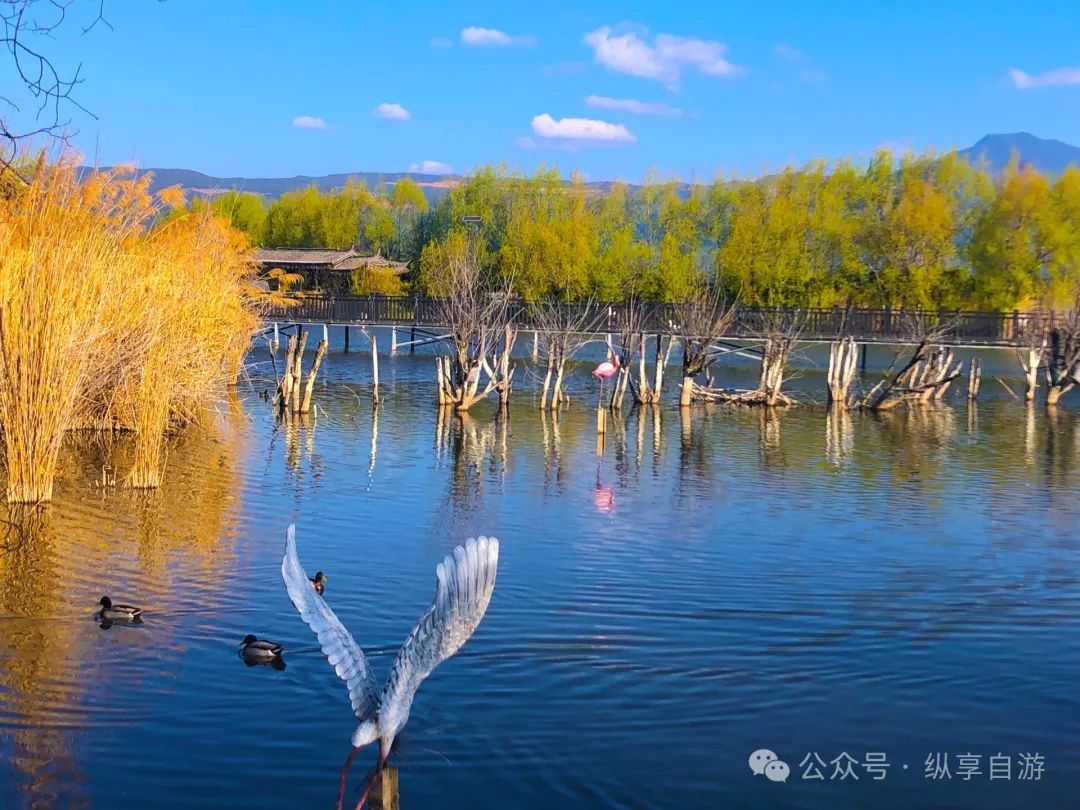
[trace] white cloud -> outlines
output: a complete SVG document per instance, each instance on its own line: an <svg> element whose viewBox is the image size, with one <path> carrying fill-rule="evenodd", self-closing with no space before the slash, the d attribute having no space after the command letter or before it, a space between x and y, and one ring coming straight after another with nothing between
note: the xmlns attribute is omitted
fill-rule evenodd
<svg viewBox="0 0 1080 810"><path fill-rule="evenodd" d="M450 48L453 44L449 38L438 36L440 37L434 37L429 40L429 46L433 48Z"/></svg>
<svg viewBox="0 0 1080 810"><path fill-rule="evenodd" d="M586 104L595 108L613 109L641 115L674 116L679 116L683 115L683 110L658 102L645 102L633 99L619 99L595 95L589 95L586 99Z"/></svg>
<svg viewBox="0 0 1080 810"><path fill-rule="evenodd" d="M797 48L782 43L775 46L774 51L778 56L786 61L793 62L797 62L801 61L805 58L805 54Z"/></svg>
<svg viewBox="0 0 1080 810"><path fill-rule="evenodd" d="M410 119L410 113L398 103L391 103L383 102L378 105L374 112L377 117L388 120L397 120L401 121Z"/></svg>
<svg viewBox="0 0 1080 810"><path fill-rule="evenodd" d="M573 118L554 119L551 115L545 113L532 118L532 131L537 137L612 143L621 142L633 143L637 138L623 125L593 119Z"/></svg>
<svg viewBox="0 0 1080 810"><path fill-rule="evenodd" d="M303 129L307 129L324 130L328 128L325 120L319 117L307 116L295 116L292 122L294 128Z"/></svg>
<svg viewBox="0 0 1080 810"><path fill-rule="evenodd" d="M409 163L406 172L412 172L416 174L454 174L454 167L447 163L435 160L422 160L418 163Z"/></svg>
<svg viewBox="0 0 1080 810"><path fill-rule="evenodd" d="M528 136L520 136L514 140L514 145L520 148L528 150L535 149L537 145L536 141L532 138Z"/></svg>
<svg viewBox="0 0 1080 810"><path fill-rule="evenodd" d="M448 164L439 161L431 160L424 160L417 163L413 163L408 167L407 171L412 173L431 174L436 174L441 175L452 174L453 168Z"/></svg>
<svg viewBox="0 0 1080 810"><path fill-rule="evenodd" d="M1009 69L1009 75L1015 87L1022 90L1059 86L1080 85L1080 67L1060 67L1035 76L1018 69Z"/></svg>
<svg viewBox="0 0 1080 810"><path fill-rule="evenodd" d="M732 77L744 74L745 69L730 62L724 57L728 46L720 42L657 33L651 44L633 32L615 35L610 27L602 27L586 35L585 42L594 49L595 61L613 71L660 81L672 89L678 87L683 67L691 67L706 75Z"/></svg>
<svg viewBox="0 0 1080 810"><path fill-rule="evenodd" d="M522 36L513 36L501 30L470 26L463 29L460 35L463 45L483 47L488 46L500 47L513 46L530 46L536 44L536 38L530 35Z"/></svg>

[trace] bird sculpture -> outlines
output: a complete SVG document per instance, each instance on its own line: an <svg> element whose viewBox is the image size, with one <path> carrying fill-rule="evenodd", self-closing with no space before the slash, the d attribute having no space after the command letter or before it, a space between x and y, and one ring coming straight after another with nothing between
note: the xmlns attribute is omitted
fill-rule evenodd
<svg viewBox="0 0 1080 810"><path fill-rule="evenodd" d="M101 620L110 622L115 621L138 622L143 612L141 608L120 604L114 604L108 596L103 596L98 603L101 607L96 616Z"/></svg>
<svg viewBox="0 0 1080 810"><path fill-rule="evenodd" d="M602 406L603 394L603 385L605 380L613 376L618 372L620 365L619 355L614 355L611 359L600 363L591 373L599 382L599 400L600 406Z"/></svg>
<svg viewBox="0 0 1080 810"><path fill-rule="evenodd" d="M436 590L433 603L413 629L397 654L385 686L380 689L364 653L319 593L313 587L297 557L294 525L288 527L281 571L290 600L303 620L316 635L323 652L348 690L353 710L360 722L351 739L352 748L342 770L336 807L341 810L348 772L354 758L361 748L378 741L380 750L373 775L386 764L395 738L406 724L416 691L437 665L449 658L471 637L485 614L494 588L499 554L499 541L495 538L471 538L454 549L436 568ZM367 798L371 779L356 807L360 810Z"/></svg>

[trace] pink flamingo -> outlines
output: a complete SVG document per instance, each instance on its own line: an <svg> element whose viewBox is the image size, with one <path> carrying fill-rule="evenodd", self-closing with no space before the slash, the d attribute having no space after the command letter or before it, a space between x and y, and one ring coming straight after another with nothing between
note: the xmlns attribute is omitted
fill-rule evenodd
<svg viewBox="0 0 1080 810"><path fill-rule="evenodd" d="M603 393L603 382L617 373L619 369L620 361L617 354L612 359L600 363L591 373L599 382L599 400L598 405L602 407Z"/></svg>

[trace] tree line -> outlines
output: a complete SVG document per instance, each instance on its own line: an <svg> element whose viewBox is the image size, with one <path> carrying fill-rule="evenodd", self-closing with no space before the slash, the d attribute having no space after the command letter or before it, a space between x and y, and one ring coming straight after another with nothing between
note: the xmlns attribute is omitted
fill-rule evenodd
<svg viewBox="0 0 1080 810"><path fill-rule="evenodd" d="M477 263L488 280L530 299L619 301L632 297L665 302L685 301L700 285L708 285L747 306L818 307L837 306L998 310L1071 306L1080 282L1080 170L1071 167L1055 179L1014 161L998 175L953 153L896 156L884 150L867 161L816 162L756 179L720 178L710 184L688 185L649 177L641 186L588 184L579 173L564 181L557 169L540 169L529 177L497 166L479 167L432 206L411 179L370 190L356 182L329 194L310 188L287 193L268 205L258 195L233 191L194 205L206 205L226 216L258 246L351 248L410 262L413 292L438 296L446 292L449 267L466 256ZM356 292L387 292L385 280L356 278ZM480 216L478 225L463 222L465 216Z"/></svg>

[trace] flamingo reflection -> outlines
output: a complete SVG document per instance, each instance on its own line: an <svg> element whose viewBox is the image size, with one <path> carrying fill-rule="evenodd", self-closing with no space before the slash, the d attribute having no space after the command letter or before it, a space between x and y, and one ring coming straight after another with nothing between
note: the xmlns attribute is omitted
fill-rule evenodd
<svg viewBox="0 0 1080 810"><path fill-rule="evenodd" d="M607 515L613 513L615 506L615 496L612 486L602 484L598 468L595 486L593 493L593 502L595 507L600 514Z"/></svg>

